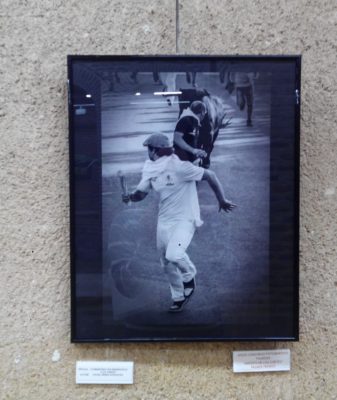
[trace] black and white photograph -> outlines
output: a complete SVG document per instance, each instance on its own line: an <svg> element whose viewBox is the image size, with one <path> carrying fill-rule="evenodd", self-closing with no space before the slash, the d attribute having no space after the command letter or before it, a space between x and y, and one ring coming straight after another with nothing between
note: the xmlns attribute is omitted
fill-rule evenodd
<svg viewBox="0 0 337 400"><path fill-rule="evenodd" d="M300 57L144 56L68 56L69 90L71 233L72 340L76 342L106 341L284 340L298 340L298 230Z"/></svg>

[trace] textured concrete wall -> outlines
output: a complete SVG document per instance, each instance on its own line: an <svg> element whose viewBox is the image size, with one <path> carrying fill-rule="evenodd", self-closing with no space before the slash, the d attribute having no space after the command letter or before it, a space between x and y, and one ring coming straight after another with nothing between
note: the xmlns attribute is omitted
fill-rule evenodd
<svg viewBox="0 0 337 400"><path fill-rule="evenodd" d="M336 62L337 15L335 0L179 0L179 35L176 43L176 0L170 0L115 0L94 2L87 0L0 0L0 40L1 62L0 125L1 237L0 386L0 399L213 399L337 399L337 374L336 361L337 331L336 214L337 85ZM271 343L267 344L227 343L74 345L69 343L69 220L66 76L66 54L159 54L176 53L176 44L180 53L253 54L303 54L301 154L301 281L300 343ZM83 359L114 360L134 360L136 369L134 386L75 386L75 361ZM231 350L270 348L291 347L293 361L291 373L272 373L235 376L231 370Z"/></svg>

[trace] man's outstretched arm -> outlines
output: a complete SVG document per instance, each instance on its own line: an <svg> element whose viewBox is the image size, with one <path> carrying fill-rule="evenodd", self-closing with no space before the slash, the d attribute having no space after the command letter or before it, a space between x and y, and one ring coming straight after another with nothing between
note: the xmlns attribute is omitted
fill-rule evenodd
<svg viewBox="0 0 337 400"><path fill-rule="evenodd" d="M202 180L206 180L215 194L217 199L219 203L219 211L223 210L226 212L233 210L236 206L235 204L225 198L223 188L215 173L213 171L209 170L205 170L203 175Z"/></svg>

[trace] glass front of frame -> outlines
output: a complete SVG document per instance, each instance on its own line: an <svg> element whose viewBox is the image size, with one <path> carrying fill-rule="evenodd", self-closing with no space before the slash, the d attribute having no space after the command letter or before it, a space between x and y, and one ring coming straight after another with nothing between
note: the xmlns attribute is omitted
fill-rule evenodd
<svg viewBox="0 0 337 400"><path fill-rule="evenodd" d="M298 221L300 56L276 57L168 56L163 57L111 56L68 56L69 94L72 294L72 342L105 341L298 340Z"/></svg>

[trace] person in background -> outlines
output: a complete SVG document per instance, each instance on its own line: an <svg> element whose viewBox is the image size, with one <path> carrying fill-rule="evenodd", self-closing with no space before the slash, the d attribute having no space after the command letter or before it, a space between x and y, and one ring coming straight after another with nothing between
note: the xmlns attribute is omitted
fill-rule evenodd
<svg viewBox="0 0 337 400"><path fill-rule="evenodd" d="M254 80L258 78L258 74L250 72L230 72L228 75L228 81L226 87L229 92L234 88L236 89L236 99L237 105L242 112L247 105L247 116L246 125L252 128L252 118L254 98Z"/></svg>
<svg viewBox="0 0 337 400"><path fill-rule="evenodd" d="M200 125L206 114L206 108L202 101L194 101L188 108L183 111L176 125L173 138L175 153L182 161L190 161L192 163L198 159L206 157L208 155L204 150L197 148L198 138Z"/></svg>

